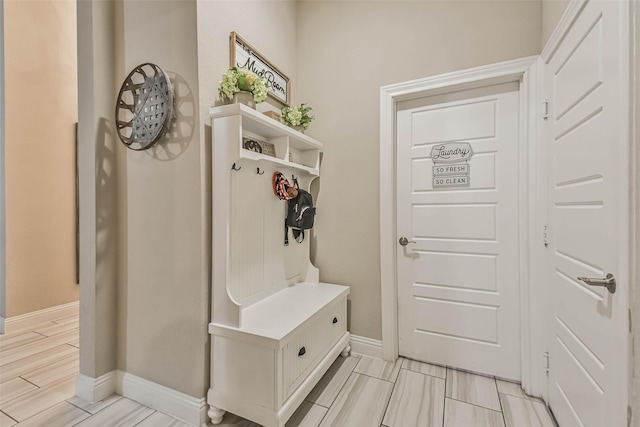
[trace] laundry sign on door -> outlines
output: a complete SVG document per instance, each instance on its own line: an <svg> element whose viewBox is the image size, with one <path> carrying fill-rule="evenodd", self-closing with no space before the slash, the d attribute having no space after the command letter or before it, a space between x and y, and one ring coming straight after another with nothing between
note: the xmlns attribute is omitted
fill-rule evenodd
<svg viewBox="0 0 640 427"><path fill-rule="evenodd" d="M433 169L433 188L466 187L470 187L470 166L468 162L471 158L473 154L473 150L468 142L460 142L456 143L447 143L434 146L431 151L432 160L434 164Z"/></svg>

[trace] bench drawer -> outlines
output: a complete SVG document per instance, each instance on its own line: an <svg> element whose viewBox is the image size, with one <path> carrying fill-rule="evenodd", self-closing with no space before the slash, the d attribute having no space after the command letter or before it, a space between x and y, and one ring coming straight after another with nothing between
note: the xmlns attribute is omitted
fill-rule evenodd
<svg viewBox="0 0 640 427"><path fill-rule="evenodd" d="M288 398L304 380L319 360L324 357L346 331L346 320L347 314L346 297L329 306L319 314L318 319L299 332L283 349L283 368L284 400Z"/></svg>

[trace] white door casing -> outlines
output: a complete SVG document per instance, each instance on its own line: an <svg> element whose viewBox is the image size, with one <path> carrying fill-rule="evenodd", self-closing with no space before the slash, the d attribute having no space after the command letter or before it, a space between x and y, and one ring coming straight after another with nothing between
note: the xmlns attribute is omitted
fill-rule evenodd
<svg viewBox="0 0 640 427"><path fill-rule="evenodd" d="M518 180L519 122L519 83L513 82L422 98L398 104L397 133L397 234L416 242L397 249L399 350L401 355L420 360L519 380L521 376L520 337ZM433 166L431 149L444 143L468 141L474 153L467 162L469 187L433 188Z"/></svg>
<svg viewBox="0 0 640 427"><path fill-rule="evenodd" d="M5 107L4 84L4 43L0 47L0 145L0 334L4 333L6 313L6 278L5 274L6 270L6 213L5 190ZM0 30L4 35L4 0L0 1Z"/></svg>
<svg viewBox="0 0 640 427"><path fill-rule="evenodd" d="M569 20L545 49L545 87L548 109L544 139L547 156L547 204L549 231L546 269L550 292L549 354L550 360L549 403L561 427L626 426L628 350L627 324L629 265L629 111L627 1L593 1L573 2L573 10L565 15ZM577 277L604 278L609 272L617 278L617 288L614 294L602 287L590 287Z"/></svg>
<svg viewBox="0 0 640 427"><path fill-rule="evenodd" d="M546 392L546 379L540 358L545 349L538 329L543 309L541 289L532 287L541 271L539 249L531 244L535 240L540 243L539 229L543 226L539 200L540 194L535 185L538 181L538 147L528 141L534 141L539 128L534 125L539 113L533 106L537 104L539 63L538 56L518 59L387 86L381 88L380 145L380 251L382 322L382 355L385 360L395 360L398 356L397 270L396 255L399 237L396 232L396 108L398 103L422 97L510 82L520 82L519 103L521 113L519 171L520 195L518 216L522 219L519 230L520 260L522 350L522 385L529 394L539 396Z"/></svg>

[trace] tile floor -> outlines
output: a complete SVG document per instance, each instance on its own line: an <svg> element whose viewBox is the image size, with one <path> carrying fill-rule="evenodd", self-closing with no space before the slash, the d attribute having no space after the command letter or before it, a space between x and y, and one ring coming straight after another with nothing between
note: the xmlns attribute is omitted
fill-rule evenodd
<svg viewBox="0 0 640 427"><path fill-rule="evenodd" d="M287 427L381 427L555 427L546 406L539 400L526 396L519 385L487 377L405 359L390 363L364 356L353 355L347 358L339 357L299 409L287 423ZM126 427L188 427L185 423L128 399L115 395L93 405L74 397L76 376L78 371L78 319L77 309L36 325L28 322L12 324L5 335L0 335L0 427ZM257 427L254 423L227 413L220 427Z"/></svg>

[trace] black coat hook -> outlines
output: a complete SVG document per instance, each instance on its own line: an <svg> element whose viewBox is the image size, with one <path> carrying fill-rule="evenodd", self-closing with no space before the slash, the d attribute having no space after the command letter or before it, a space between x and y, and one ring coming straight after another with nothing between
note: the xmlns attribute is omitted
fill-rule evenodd
<svg viewBox="0 0 640 427"><path fill-rule="evenodd" d="M237 171L241 170L241 166L236 167L236 165L234 162L231 169Z"/></svg>
<svg viewBox="0 0 640 427"><path fill-rule="evenodd" d="M259 167L255 168L257 169L257 174L262 175L266 172L263 171L261 172Z"/></svg>

